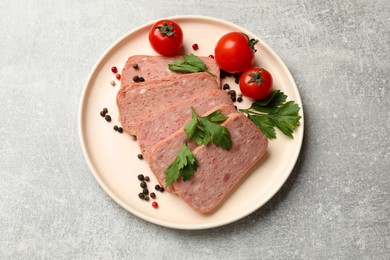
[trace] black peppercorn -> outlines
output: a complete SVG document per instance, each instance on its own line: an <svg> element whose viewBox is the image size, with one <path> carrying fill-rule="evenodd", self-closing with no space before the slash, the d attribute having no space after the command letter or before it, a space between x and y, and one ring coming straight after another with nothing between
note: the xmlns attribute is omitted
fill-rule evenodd
<svg viewBox="0 0 390 260"><path fill-rule="evenodd" d="M142 174L140 174L137 176L138 180L143 181L144 179L144 175Z"/></svg>
<svg viewBox="0 0 390 260"><path fill-rule="evenodd" d="M110 115L105 115L105 119L108 123L109 121L110 123L111 119Z"/></svg>
<svg viewBox="0 0 390 260"><path fill-rule="evenodd" d="M232 96L236 96L236 91L235 90L231 90L227 93Z"/></svg>

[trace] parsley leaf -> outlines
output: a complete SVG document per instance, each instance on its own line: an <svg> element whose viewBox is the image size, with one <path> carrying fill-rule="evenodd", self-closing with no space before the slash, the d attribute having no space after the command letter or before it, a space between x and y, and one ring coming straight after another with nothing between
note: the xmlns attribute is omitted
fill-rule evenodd
<svg viewBox="0 0 390 260"><path fill-rule="evenodd" d="M187 55L184 55L184 62L188 63L186 64L191 64L191 65L196 67L201 71L206 71L206 64L195 55L191 54Z"/></svg>
<svg viewBox="0 0 390 260"><path fill-rule="evenodd" d="M207 118L202 118L202 123L205 127L206 130L212 138L212 140L215 145L220 147L226 150L230 150L232 143L230 138L230 134L227 128L219 124L212 122Z"/></svg>
<svg viewBox="0 0 390 260"><path fill-rule="evenodd" d="M192 139L196 144L201 145L208 145L212 139L214 144L226 150L230 150L232 143L230 138L230 134L227 128L219 124L228 118L222 114L220 110L217 110L210 114L206 116L202 117L198 115L191 106L192 114L192 118L190 122L184 127L184 129L189 139Z"/></svg>
<svg viewBox="0 0 390 260"><path fill-rule="evenodd" d="M183 177L184 178L182 179L187 180L192 177L198 166L198 162L195 156L188 147L187 143L188 142L184 143L179 152L175 160L167 169L165 173L166 175L166 186L169 186L173 181L177 181L182 173Z"/></svg>
<svg viewBox="0 0 390 260"><path fill-rule="evenodd" d="M250 108L246 109L240 109L240 111L246 113L248 117L263 133L267 138L272 139L276 138L275 126L276 127L283 132L282 133L289 137L293 138L293 132L298 125L301 118L299 115L300 106L293 101L286 102L287 97L284 93L279 90L275 90L270 93L269 97L263 100L259 101L253 103Z"/></svg>
<svg viewBox="0 0 390 260"><path fill-rule="evenodd" d="M274 124L271 120L270 118L265 115L253 115L249 114L248 117L249 119L255 123L255 124L267 138L272 139L276 138L276 133L274 128Z"/></svg>
<svg viewBox="0 0 390 260"><path fill-rule="evenodd" d="M232 144L229 132L227 128L219 124L229 118L222 114L220 110L215 111L206 116L200 117L191 106L192 115L192 119L185 125L184 129L187 135L187 139L181 148L175 160L165 171L166 177L166 186L169 186L173 181L177 181L182 176L184 181L190 179L194 174L198 167L198 162L195 156L188 147L187 142L191 138L196 144L200 145L204 144L205 145L209 144L212 140L214 144L226 150L230 150Z"/></svg>
<svg viewBox="0 0 390 260"><path fill-rule="evenodd" d="M181 60L175 59L172 64L168 64L168 68L173 71L184 72L192 73L201 72L206 72L215 77L216 77L216 75L208 71L206 65L200 58L195 55L191 54L186 54L183 61Z"/></svg>
<svg viewBox="0 0 390 260"><path fill-rule="evenodd" d="M217 110L208 115L207 116L208 119L212 122L217 122L215 123L224 122L227 118L228 120L228 117L222 114L221 115L221 110L219 110L221 109Z"/></svg>
<svg viewBox="0 0 390 260"><path fill-rule="evenodd" d="M287 97L284 93L279 90L275 90L270 93L270 94L266 99L254 102L250 108L248 109L250 109L265 113L271 113L276 111L278 106L282 104L286 101Z"/></svg>

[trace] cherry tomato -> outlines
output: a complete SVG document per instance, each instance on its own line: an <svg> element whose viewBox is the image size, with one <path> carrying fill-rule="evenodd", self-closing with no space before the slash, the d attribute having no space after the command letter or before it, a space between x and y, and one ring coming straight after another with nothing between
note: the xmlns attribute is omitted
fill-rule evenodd
<svg viewBox="0 0 390 260"><path fill-rule="evenodd" d="M179 49L183 46L183 33L181 28L176 22L169 20L160 20L154 24L151 28L149 32L149 41L153 49L158 53L164 56L172 56L178 53Z"/></svg>
<svg viewBox="0 0 390 260"><path fill-rule="evenodd" d="M262 68L254 67L247 70L240 75L239 86L241 91L244 96L251 98L255 100L260 100L265 98L269 95L272 90L272 85L273 81L272 76L268 71Z"/></svg>
<svg viewBox="0 0 390 260"><path fill-rule="evenodd" d="M232 32L224 35L217 43L215 49L215 59L219 67L223 70L227 72L234 73L239 73L251 67L254 60L254 54L257 50L253 46L259 41L254 39L249 39L248 35L238 32Z"/></svg>

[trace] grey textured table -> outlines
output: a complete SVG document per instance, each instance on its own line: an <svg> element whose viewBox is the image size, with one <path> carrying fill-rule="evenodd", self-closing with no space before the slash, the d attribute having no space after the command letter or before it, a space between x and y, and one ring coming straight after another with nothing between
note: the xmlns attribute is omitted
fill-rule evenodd
<svg viewBox="0 0 390 260"><path fill-rule="evenodd" d="M389 0L367 1L248 1L244 5L235 1L95 1L91 3L76 1L5 1L0 3L0 84L1 132L0 147L2 157L0 164L0 259L183 259L250 259L390 259L390 138L390 97L389 93L390 51L390 4ZM117 39L136 27L158 18L182 14L205 15L223 19L237 24L256 34L278 53L292 72L300 91L305 112L305 138L299 159L289 179L278 193L264 206L244 219L220 228L197 231L185 231L166 228L149 223L125 211L104 193L92 176L83 157L79 141L77 120L80 95L88 74L102 53Z"/></svg>

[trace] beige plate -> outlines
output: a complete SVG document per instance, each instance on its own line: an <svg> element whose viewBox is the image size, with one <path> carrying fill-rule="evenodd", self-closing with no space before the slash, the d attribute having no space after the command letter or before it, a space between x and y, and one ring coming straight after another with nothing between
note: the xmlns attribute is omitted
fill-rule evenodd
<svg viewBox="0 0 390 260"><path fill-rule="evenodd" d="M117 123L118 113L116 105L116 94L119 88L119 83L109 68L116 66L120 72L128 57L137 54L146 54L157 55L150 46L148 40L148 33L153 21L134 30L119 40L102 56L93 69L85 85L80 102L79 121L79 130L82 148L87 162L94 176L102 188L119 204L134 215L153 223L168 227L180 229L205 229L224 225L242 218L256 210L268 201L280 188L289 176L296 162L300 151L303 138L303 117L300 125L294 134L295 139L290 139L277 132L277 139L269 141L269 150L261 164L255 169L249 175L217 211L209 215L203 215L196 212L175 196L166 192L162 193L157 192L158 209L153 208L151 204L152 200L148 202L140 200L137 196L141 189L137 178L138 174L150 175L151 179L149 186L150 190L154 190L154 186L157 182L145 161L137 158L139 151L138 143L127 135L114 132L113 127ZM240 31L246 33L252 38L259 38L239 26L218 19L199 16L177 16L167 18L174 20L180 24L184 33L184 47L186 53L193 53L199 56L213 54L215 45L220 37L226 33L233 31ZM288 69L282 61L261 39L258 44L255 64L264 67L270 71L274 79L274 89L279 89L288 95L288 100L294 100L302 107L300 96L295 83ZM113 120L109 124L99 114L103 107L107 107ZM240 108L249 107L248 100L238 104ZM193 51L191 47L193 43L199 44L199 50ZM114 88L109 84L112 79L118 84ZM236 87L231 78L225 81Z"/></svg>

